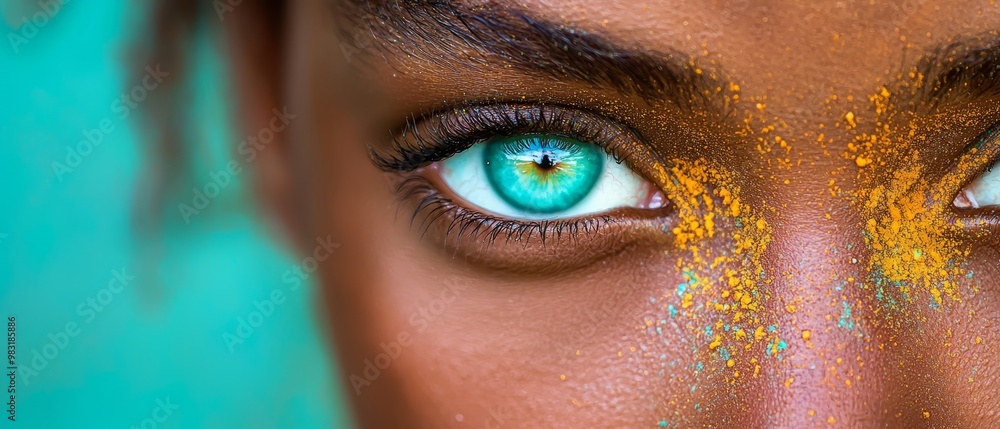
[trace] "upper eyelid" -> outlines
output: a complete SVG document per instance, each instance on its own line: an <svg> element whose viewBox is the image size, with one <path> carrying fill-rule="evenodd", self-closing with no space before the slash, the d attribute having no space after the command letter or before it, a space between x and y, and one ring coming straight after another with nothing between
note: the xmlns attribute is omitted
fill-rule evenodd
<svg viewBox="0 0 1000 429"><path fill-rule="evenodd" d="M601 146L619 162L625 162L634 169L628 158L638 150L632 143L644 142L639 133L624 123L584 109L553 104L509 103L476 104L452 108L417 119L411 118L399 133L395 133L386 146L390 149L381 151L371 150L372 161L380 168L386 171L409 171L456 154L472 145L497 135L539 132L563 133L570 137Z"/></svg>

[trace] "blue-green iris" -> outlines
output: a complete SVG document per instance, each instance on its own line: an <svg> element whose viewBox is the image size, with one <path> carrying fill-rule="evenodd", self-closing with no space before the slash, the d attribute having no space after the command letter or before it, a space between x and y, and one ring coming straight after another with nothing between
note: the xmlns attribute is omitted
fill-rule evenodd
<svg viewBox="0 0 1000 429"><path fill-rule="evenodd" d="M506 138L496 139L485 143L484 158L486 175L492 187L508 204L526 212L536 214L547 214L560 212L575 206L590 193L602 173L606 156L597 146L559 135L543 134L527 134Z"/></svg>

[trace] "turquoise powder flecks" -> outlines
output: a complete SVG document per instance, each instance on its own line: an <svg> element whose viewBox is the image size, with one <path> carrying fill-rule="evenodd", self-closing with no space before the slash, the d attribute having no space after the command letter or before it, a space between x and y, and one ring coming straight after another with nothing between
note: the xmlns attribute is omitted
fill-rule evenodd
<svg viewBox="0 0 1000 429"><path fill-rule="evenodd" d="M670 314L671 318L677 317L676 316L678 312L676 308L672 305L668 305L667 309Z"/></svg>
<svg viewBox="0 0 1000 429"><path fill-rule="evenodd" d="M852 311L850 304L845 301L842 301L842 311L838 323L838 327L843 328L850 330L854 329L854 322L851 316Z"/></svg>
<svg viewBox="0 0 1000 429"><path fill-rule="evenodd" d="M936 310L940 308L941 307L932 296L928 296L930 297L927 297L929 307L934 310Z"/></svg>
<svg viewBox="0 0 1000 429"><path fill-rule="evenodd" d="M689 270L685 270L683 274L686 281L677 285L677 296L683 297L684 295L696 281L695 276L693 272Z"/></svg>
<svg viewBox="0 0 1000 429"><path fill-rule="evenodd" d="M781 353L789 347L786 341L778 339L771 339L767 347L768 352L772 355L775 356L780 360L782 359Z"/></svg>

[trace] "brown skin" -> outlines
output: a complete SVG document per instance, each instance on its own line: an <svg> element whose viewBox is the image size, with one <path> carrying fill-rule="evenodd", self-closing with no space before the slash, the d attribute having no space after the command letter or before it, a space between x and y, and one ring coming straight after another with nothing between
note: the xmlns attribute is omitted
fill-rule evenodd
<svg viewBox="0 0 1000 429"><path fill-rule="evenodd" d="M315 238L330 235L343 246L320 267L324 321L330 324L346 394L362 427L501 427L544 427L656 427L661 420L680 427L1000 427L1000 398L995 393L1000 367L991 356L998 347L997 239L971 237L968 262L980 291L938 310L916 303L897 315L881 312L870 288L834 288L848 278L870 278L859 213L847 197L830 195L828 181L835 177L847 195L857 186L854 160L840 156L858 133L874 131L875 112L865 97L893 84L926 49L1000 28L1000 8L985 0L877 2L801 1L578 2L558 0L518 2L517 8L539 19L594 33L616 45L693 56L704 69L738 83L742 100L726 118L701 108L691 110L577 82L521 73L497 60L484 67L447 67L371 47L354 55L371 59L346 63L335 28L349 25L324 2L304 0L290 4L284 79L260 72L279 61L251 41L255 12L248 6L226 22L233 39L243 127L251 132L267 125L272 107L285 105L300 117L255 164L264 202L306 255L312 252ZM733 369L708 358L699 332L673 322L652 342L643 321L666 318L661 302L683 279L675 264L678 250L667 229L678 221L669 214L618 213L619 222L578 238L516 243L445 245L440 226L424 235L408 221L417 201L395 201L392 183L398 176L377 170L365 151L412 114L428 113L465 100L517 101L523 97L592 110L630 124L663 158L709 158L733 171L748 171L736 179L748 204L762 208L774 238L762 258L772 278L760 317L779 326L789 346L780 360L770 356L762 344L745 353L738 364L745 376L726 380ZM950 155L998 119L998 100L979 99L954 109L977 119L956 124L957 113L939 113L924 133L954 137ZM738 134L749 117L755 129L774 124L792 148L793 169L777 169L775 157L756 152L757 134ZM407 345L376 378L358 388L350 381L403 333ZM843 298L855 303L856 331L837 328ZM721 252L733 243L721 238L704 245ZM856 130L843 126L848 110L859 117ZM762 364L758 377L751 377L750 357ZM815 143L819 132L826 134L826 144Z"/></svg>

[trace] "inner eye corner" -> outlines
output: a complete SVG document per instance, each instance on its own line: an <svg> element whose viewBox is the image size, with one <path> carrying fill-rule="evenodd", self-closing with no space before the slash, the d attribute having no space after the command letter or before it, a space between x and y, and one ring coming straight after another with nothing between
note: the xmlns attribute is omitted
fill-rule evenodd
<svg viewBox="0 0 1000 429"><path fill-rule="evenodd" d="M975 175L957 190L951 202L952 209L958 212L970 213L981 209L1000 208L1000 171L997 167L998 160L991 160L988 165Z"/></svg>

